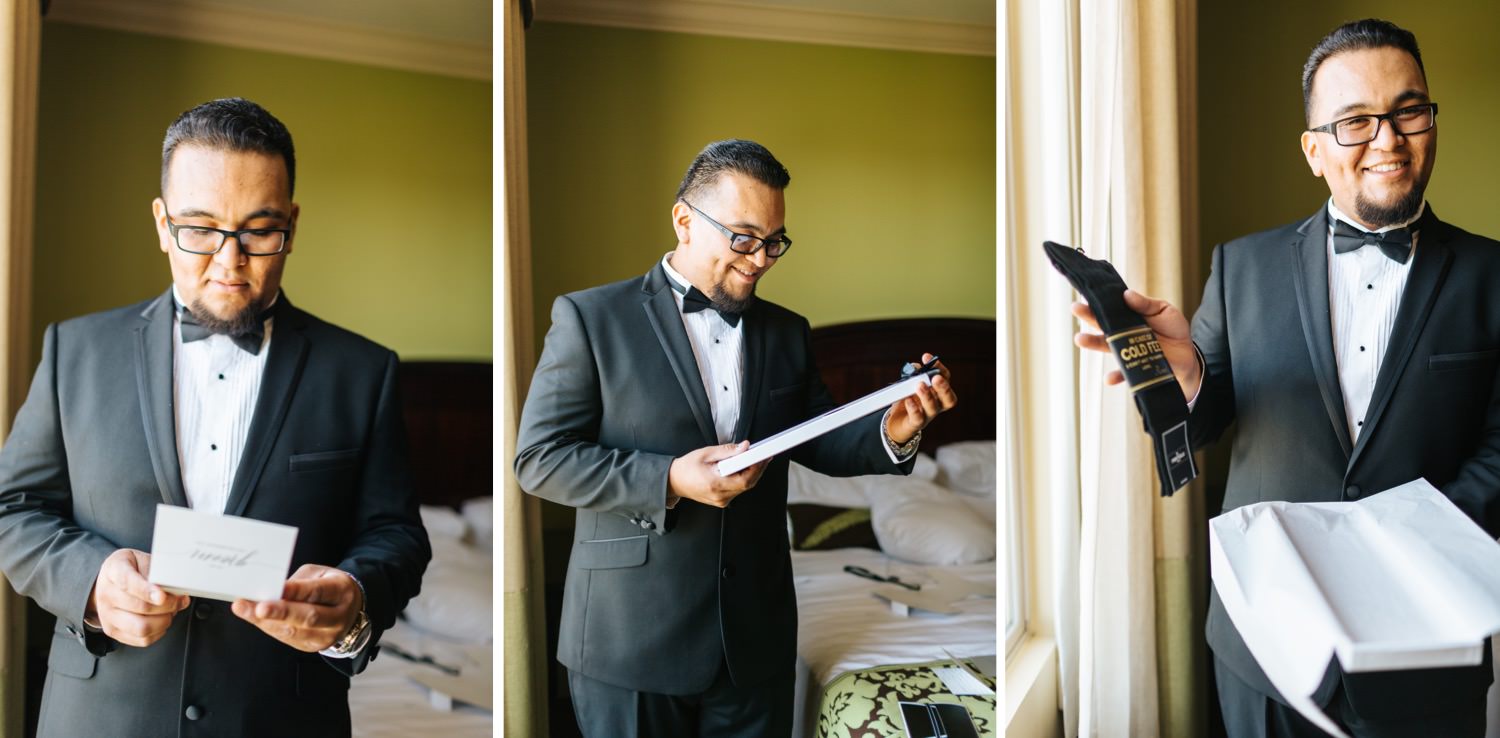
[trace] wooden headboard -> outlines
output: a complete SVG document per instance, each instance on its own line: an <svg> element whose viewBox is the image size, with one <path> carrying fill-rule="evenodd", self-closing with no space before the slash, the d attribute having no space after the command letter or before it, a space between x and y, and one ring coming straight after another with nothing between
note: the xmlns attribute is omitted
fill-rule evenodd
<svg viewBox="0 0 1500 738"><path fill-rule="evenodd" d="M996 323L992 320L960 318L915 318L867 321L826 326L812 329L813 351L821 373L836 402L844 403L899 380L902 363L919 360L924 351L937 354L949 370L960 404L937 419L925 430L921 448L930 451L946 443L964 440L994 440L996 436Z"/></svg>
<svg viewBox="0 0 1500 738"><path fill-rule="evenodd" d="M492 364L487 362L456 362L402 361L399 372L412 469L422 504L458 507L467 499L492 495L493 432L492 413Z"/></svg>

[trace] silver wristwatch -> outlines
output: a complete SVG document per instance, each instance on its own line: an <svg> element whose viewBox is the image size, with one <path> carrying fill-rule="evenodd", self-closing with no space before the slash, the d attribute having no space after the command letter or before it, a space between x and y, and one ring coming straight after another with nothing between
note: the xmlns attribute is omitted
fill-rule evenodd
<svg viewBox="0 0 1500 738"><path fill-rule="evenodd" d="M349 654L356 653L365 646L371 635L370 624L366 614L362 609L348 631L337 641L331 647L333 651L339 654Z"/></svg>

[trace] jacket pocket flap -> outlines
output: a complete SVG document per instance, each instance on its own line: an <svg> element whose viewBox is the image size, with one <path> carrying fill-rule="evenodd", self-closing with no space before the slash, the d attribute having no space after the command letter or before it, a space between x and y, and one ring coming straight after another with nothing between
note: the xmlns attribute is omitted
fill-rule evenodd
<svg viewBox="0 0 1500 738"><path fill-rule="evenodd" d="M1491 363L1500 355L1500 348L1481 351L1432 355L1429 359L1429 370L1437 371L1466 368Z"/></svg>
<svg viewBox="0 0 1500 738"><path fill-rule="evenodd" d="M347 466L353 464L359 457L360 449L353 449L297 454L289 456L289 470L293 472L310 471Z"/></svg>
<svg viewBox="0 0 1500 738"><path fill-rule="evenodd" d="M86 679L93 677L97 663L97 657L90 653L84 645L75 638L59 633L54 633L48 659L48 670L71 677Z"/></svg>
<svg viewBox="0 0 1500 738"><path fill-rule="evenodd" d="M581 569L603 569L624 568L640 566L646 563L649 545L647 535L620 538L584 541L577 542L573 547L571 559L572 565Z"/></svg>

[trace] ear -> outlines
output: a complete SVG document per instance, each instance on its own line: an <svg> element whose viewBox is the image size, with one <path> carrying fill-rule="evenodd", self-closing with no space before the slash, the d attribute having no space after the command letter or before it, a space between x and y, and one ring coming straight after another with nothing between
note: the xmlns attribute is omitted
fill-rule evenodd
<svg viewBox="0 0 1500 738"><path fill-rule="evenodd" d="M1321 150L1317 134L1310 131L1304 131L1301 135L1300 144L1308 165L1314 176L1323 177L1323 164L1321 160Z"/></svg>
<svg viewBox="0 0 1500 738"><path fill-rule="evenodd" d="M692 212L690 208L679 199L672 207L671 215L673 228L680 244L690 243L690 227Z"/></svg>
<svg viewBox="0 0 1500 738"><path fill-rule="evenodd" d="M284 246L283 255L291 253L294 245L298 220L300 213L300 205L296 203L291 203L290 212L287 226L290 231Z"/></svg>
<svg viewBox="0 0 1500 738"><path fill-rule="evenodd" d="M155 226L159 236L159 246L162 252L170 254L173 247L173 239L168 226L166 205L163 199L159 197L152 200L152 209Z"/></svg>

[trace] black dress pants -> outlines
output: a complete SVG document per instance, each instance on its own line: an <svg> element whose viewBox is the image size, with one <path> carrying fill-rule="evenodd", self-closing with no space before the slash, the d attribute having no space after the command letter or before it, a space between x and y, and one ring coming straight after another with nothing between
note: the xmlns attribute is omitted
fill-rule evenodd
<svg viewBox="0 0 1500 738"><path fill-rule="evenodd" d="M568 675L574 709L582 734L587 738L784 738L792 733L795 674L790 665L783 676L748 687L737 686L732 682L726 664L721 664L719 674L707 691L696 695L678 696L636 691L596 680L570 669Z"/></svg>

